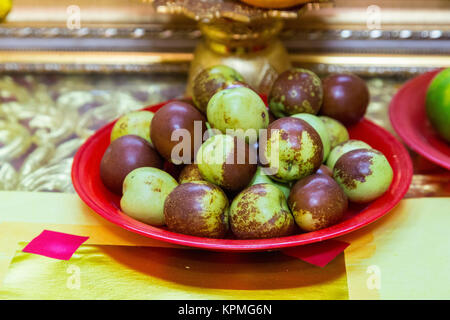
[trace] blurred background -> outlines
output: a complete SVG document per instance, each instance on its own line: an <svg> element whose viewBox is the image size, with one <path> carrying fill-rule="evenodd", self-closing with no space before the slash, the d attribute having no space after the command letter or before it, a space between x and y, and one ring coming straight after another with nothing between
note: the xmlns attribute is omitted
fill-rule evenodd
<svg viewBox="0 0 450 320"><path fill-rule="evenodd" d="M203 26L211 20L208 15L217 13L209 4L241 5L237 0L172 1L106 0L0 0L0 190L15 190L73 192L70 176L73 155L86 138L101 126L126 112L169 99L185 96L190 73L209 58L200 58L210 49L202 47L205 31L212 31ZM367 117L394 133L387 115L389 101L401 85L418 74L441 67L450 67L450 0L399 0L395 1L335 0L301 6L290 10L272 11L269 15L282 18L282 25L273 24L280 42L275 60L288 59L292 65L306 67L323 76L333 72L349 71L362 76L367 82L371 95ZM408 197L450 195L449 173L411 152L415 167L415 175ZM224 19L239 27L221 30L232 37L226 41L241 39L243 34L256 34L270 28L264 25L267 20L266 12L254 8L237 13L231 9ZM242 31L242 19L258 20L254 28ZM207 7L202 11L197 7L198 3L206 3Z"/></svg>

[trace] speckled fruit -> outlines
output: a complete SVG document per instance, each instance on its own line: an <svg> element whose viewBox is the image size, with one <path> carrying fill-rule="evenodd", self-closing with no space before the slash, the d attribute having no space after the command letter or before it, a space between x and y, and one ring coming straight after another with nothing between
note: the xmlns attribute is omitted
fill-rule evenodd
<svg viewBox="0 0 450 320"><path fill-rule="evenodd" d="M272 180L268 175L264 173L265 169L259 165L255 173L255 174L249 184L249 186L255 185L257 184L266 183L271 184L277 187L282 191L286 198L288 197L290 192L290 188L289 184L284 183Z"/></svg>
<svg viewBox="0 0 450 320"><path fill-rule="evenodd" d="M150 128L154 113L149 111L135 111L126 114L120 117L115 124L111 132L111 142L122 136L131 134L140 136L151 143L150 132Z"/></svg>
<svg viewBox="0 0 450 320"><path fill-rule="evenodd" d="M228 230L228 209L229 203L227 198L223 191L218 187L205 181L198 181L193 183L185 183L178 186L170 193L165 202L164 207L164 212L166 224L169 230L179 233L201 237L216 238L220 238L224 237Z"/></svg>
<svg viewBox="0 0 450 320"><path fill-rule="evenodd" d="M329 168L333 169L336 162L339 158L341 156L347 152L357 149L366 148L371 150L371 146L364 142L363 141L351 139L343 142L334 147L330 153L329 158L328 158L326 163Z"/></svg>
<svg viewBox="0 0 450 320"><path fill-rule="evenodd" d="M134 170L127 175L124 181L123 188L123 195L120 202L121 209L124 213L133 218L151 225L160 226L165 224L164 213L164 203L167 197L178 184L174 178L169 174L159 169L147 167L143 167Z"/></svg>
<svg viewBox="0 0 450 320"><path fill-rule="evenodd" d="M177 164L184 163L191 163L195 156L196 152L196 139L201 143L205 130L206 132L205 117L194 107L187 103L179 101L174 101L168 103L158 110L155 114L152 121L150 134L153 144L159 153L166 159ZM184 141L184 135L180 135L180 137L172 138L172 134L177 133L176 130L179 130L178 133L183 133L181 129L184 129L188 136L186 136L187 142ZM181 146L186 145L190 150L184 149L178 150L176 148L173 156L172 152L177 145Z"/></svg>
<svg viewBox="0 0 450 320"><path fill-rule="evenodd" d="M334 147L343 142L349 140L349 134L346 128L343 124L336 120L332 118L325 116L319 116L319 117L325 125L327 130L330 142L330 149L331 151Z"/></svg>
<svg viewBox="0 0 450 320"><path fill-rule="evenodd" d="M202 181L204 180L198 168L197 164L193 163L193 164L186 165L181 171L179 177L178 176L178 181L180 184L197 181Z"/></svg>
<svg viewBox="0 0 450 320"><path fill-rule="evenodd" d="M323 148L324 153L323 157L323 161L325 161L328 157L330 150L330 141L327 128L326 127L322 120L317 116L311 114L305 113L299 113L301 114L296 114L292 116L301 119L305 121L313 127L321 137Z"/></svg>
<svg viewBox="0 0 450 320"><path fill-rule="evenodd" d="M226 135L214 135L204 142L198 151L196 159L200 173L205 180L220 186L229 191L240 191L248 185L252 178L257 168L256 155L246 142L239 138Z"/></svg>
<svg viewBox="0 0 450 320"><path fill-rule="evenodd" d="M207 109L207 118L212 127L218 129L225 134L227 129L236 130L241 128L244 132L249 129L253 129L256 137L259 134L258 130L267 128L269 123L269 116L268 111L263 101L257 93L250 89L243 87L227 89L217 92L210 100Z"/></svg>
<svg viewBox="0 0 450 320"><path fill-rule="evenodd" d="M262 164L268 166L272 172L271 178L284 182L290 182L300 179L317 171L321 164L323 159L323 147L320 136L315 129L303 120L292 117L287 117L276 120L269 125L267 141L260 145L263 149L261 156Z"/></svg>
<svg viewBox="0 0 450 320"><path fill-rule="evenodd" d="M275 116L279 117L287 116L299 113L304 113L317 114L321 106L323 97L323 91L320 78L312 72L305 69L295 68L281 73L273 84L268 100L270 109Z"/></svg>
<svg viewBox="0 0 450 320"><path fill-rule="evenodd" d="M362 118L363 118L369 103L369 92L365 81L356 75L352 74L334 74L327 77L323 81L323 103L319 113L331 117L341 122L346 125L351 125L356 123Z"/></svg>
<svg viewBox="0 0 450 320"><path fill-rule="evenodd" d="M341 156L337 161L334 167L333 173L333 177L342 188L348 197L350 201L361 203L369 202L381 196L389 187L393 178L393 171L386 157L380 152L373 149L357 149L348 152Z"/></svg>
<svg viewBox="0 0 450 320"><path fill-rule="evenodd" d="M295 225L293 217L286 202L286 198L281 190L275 186L270 184L256 184L244 190L235 197L230 207L230 226L233 233L237 238L244 239L269 238L287 236L292 234L295 229Z"/></svg>
<svg viewBox="0 0 450 320"><path fill-rule="evenodd" d="M322 174L332 177L333 175L333 173L331 169L327 166L323 164L322 164L316 172L316 174Z"/></svg>
<svg viewBox="0 0 450 320"><path fill-rule="evenodd" d="M243 78L237 71L230 67L223 65L217 65L205 69L196 76L193 83L193 100L195 105L201 112L206 113L208 103L212 96L219 91L231 86L241 85L246 86Z"/></svg>
<svg viewBox="0 0 450 320"><path fill-rule="evenodd" d="M122 190L123 182L128 173L137 168L142 167L150 167L163 168L163 160L157 152L153 149L148 141L136 135L126 135L114 140L107 148L102 158L100 165L100 176L103 183L108 189L117 194L122 194Z"/></svg>
<svg viewBox="0 0 450 320"><path fill-rule="evenodd" d="M329 176L321 174L315 174L298 181L292 188L291 192L288 199L288 204L294 217L296 223L302 230L310 232L325 228L335 224L342 218L348 207L348 199L344 192L336 182Z"/></svg>

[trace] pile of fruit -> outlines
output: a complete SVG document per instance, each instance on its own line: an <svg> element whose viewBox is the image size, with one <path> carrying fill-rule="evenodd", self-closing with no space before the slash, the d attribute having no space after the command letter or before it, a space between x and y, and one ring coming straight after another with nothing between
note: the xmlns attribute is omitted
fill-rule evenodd
<svg viewBox="0 0 450 320"><path fill-rule="evenodd" d="M382 195L390 186L393 176L392 168L384 155L363 141L350 140L346 126L354 125L364 117L369 100L369 94L365 82L354 74L333 74L322 80L310 70L295 68L281 73L273 84L268 99L268 108L261 97L248 85L237 71L226 66L219 65L205 69L195 77L192 100L171 101L154 113L149 111L136 111L122 116L114 125L111 135L111 142L102 159L100 166L100 178L109 190L121 196L120 206L124 213L142 222L156 226L166 226L171 231L200 237L250 239L279 237L322 229L340 222L348 208L348 202L367 203ZM177 175L164 171L168 164L180 169Z"/></svg>

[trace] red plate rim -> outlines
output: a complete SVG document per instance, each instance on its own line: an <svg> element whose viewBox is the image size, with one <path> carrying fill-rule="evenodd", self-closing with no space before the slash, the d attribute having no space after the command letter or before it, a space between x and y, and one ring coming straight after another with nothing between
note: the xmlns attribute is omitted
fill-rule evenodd
<svg viewBox="0 0 450 320"><path fill-rule="evenodd" d="M450 154L450 146L445 145L445 143L435 135L429 134L427 130L421 130L412 122L421 120L426 121L425 108L425 97L428 86L437 73L443 69L438 69L423 74L408 81L400 88L394 96L389 105L389 117L393 128L398 135L408 147L425 158L442 167L450 170L450 157L439 150L429 143L431 141L434 145L439 145L441 149L445 149L449 150L448 154ZM419 118L416 113L420 114Z"/></svg>
<svg viewBox="0 0 450 320"><path fill-rule="evenodd" d="M384 195L370 203L362 211L350 218L330 227L318 231L277 238L246 240L222 239L215 239L198 237L175 233L167 230L142 223L129 217L117 210L109 210L96 201L88 191L83 180L83 174L86 170L85 166L89 161L89 154L104 136L109 134L114 122L108 124L100 129L88 139L79 149L74 158L71 175L74 188L82 200L95 212L107 220L125 229L141 235L165 242L180 245L216 251L255 251L279 249L308 244L329 239L346 234L367 225L383 216L396 206L406 193L412 180L413 171L412 162L406 149L397 139L386 130L364 118L360 123L349 129L350 135L359 130L361 135L366 130L370 130L372 139L378 139L393 153L386 156L394 170L394 177L390 187ZM167 102L144 109L149 110L156 110Z"/></svg>

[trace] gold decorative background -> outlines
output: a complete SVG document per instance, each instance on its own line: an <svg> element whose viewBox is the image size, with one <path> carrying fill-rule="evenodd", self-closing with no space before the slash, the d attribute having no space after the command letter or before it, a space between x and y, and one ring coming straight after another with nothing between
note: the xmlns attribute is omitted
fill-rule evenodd
<svg viewBox="0 0 450 320"><path fill-rule="evenodd" d="M185 84L184 75L179 77L110 75L97 76L77 75L64 76L51 74L43 75L32 75L2 74L0 78L0 190L49 191L72 192L70 172L74 154L84 141L97 129L123 114L167 99L182 96Z"/></svg>

